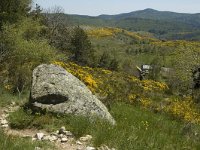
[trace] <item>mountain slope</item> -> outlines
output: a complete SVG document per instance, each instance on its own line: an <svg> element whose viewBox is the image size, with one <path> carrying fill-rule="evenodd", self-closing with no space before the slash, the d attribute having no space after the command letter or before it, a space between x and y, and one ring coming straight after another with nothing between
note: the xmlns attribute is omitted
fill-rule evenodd
<svg viewBox="0 0 200 150"><path fill-rule="evenodd" d="M200 14L191 14L179 13L164 11L159 11L151 9L147 9L143 10L127 13L115 15L102 15L95 17L76 15L70 15L73 24L98 26L102 26L117 27L125 29L131 31L144 31L154 33L158 38L163 39L179 39L196 40L200 40L199 36L196 33L196 31L200 31ZM190 36L194 34L194 38Z"/></svg>

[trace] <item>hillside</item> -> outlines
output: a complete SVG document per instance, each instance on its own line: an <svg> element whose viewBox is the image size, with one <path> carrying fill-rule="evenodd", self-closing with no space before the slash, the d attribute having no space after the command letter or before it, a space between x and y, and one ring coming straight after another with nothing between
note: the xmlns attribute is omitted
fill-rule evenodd
<svg viewBox="0 0 200 150"><path fill-rule="evenodd" d="M152 33L156 36L161 39L176 39L199 40L199 36L196 32L200 30L200 14L189 14L179 13L164 11L159 11L151 9L145 9L145 10L130 12L132 13L127 13L115 15L102 15L94 17L77 15L70 15L71 20L73 24L87 25L104 26L117 27L125 29L131 31L144 31Z"/></svg>
<svg viewBox="0 0 200 150"><path fill-rule="evenodd" d="M199 14L185 14L148 9L117 15L101 15L96 17L64 14L60 8L52 9L53 13L44 13L38 4L35 8L30 8L33 1L29 0L2 0L0 12L0 150L104 150L142 150L148 149L153 150L157 149L170 150L177 149L200 150L200 35Z"/></svg>
<svg viewBox="0 0 200 150"><path fill-rule="evenodd" d="M200 130L199 126L200 120L199 107L197 107L190 97L182 98L181 97L168 94L169 87L164 83L147 80L141 81L133 76L128 75L124 73L116 72L99 68L83 67L71 62L68 63L58 62L53 63L61 66L74 75L86 84L92 92L98 94L98 96L110 110L117 122L117 126L111 126L106 122L100 120L96 120L91 122L88 118L65 115L54 115L50 113L40 114L42 113L32 114L31 110L27 110L22 107L13 112L9 113L8 119L12 129L32 129L34 128L46 130L50 133L60 128L60 125L63 125L75 135L76 139L79 139L79 137L87 134L91 134L93 138L92 143L96 148L104 144L117 149L131 150L132 149L157 149L158 147L162 149L181 149L185 148L190 149L199 149L199 134ZM2 102L6 102L4 98L8 96L10 102L14 101L19 103L19 99L10 95L6 91L2 91L1 102ZM50 144L42 141L44 145L40 144L40 147L45 148L44 146ZM3 142L0 147L5 147L8 143ZM13 138L17 143L20 139ZM23 107L23 102L20 101L20 102ZM12 147L12 143L8 146ZM27 97L29 95L23 95ZM30 146L34 146L31 143Z"/></svg>

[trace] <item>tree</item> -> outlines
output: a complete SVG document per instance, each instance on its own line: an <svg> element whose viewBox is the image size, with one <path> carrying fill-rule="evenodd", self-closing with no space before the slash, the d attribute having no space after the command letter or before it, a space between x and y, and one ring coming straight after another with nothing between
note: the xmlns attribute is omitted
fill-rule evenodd
<svg viewBox="0 0 200 150"><path fill-rule="evenodd" d="M199 66L200 62L200 52L199 43L180 41L179 41L175 43L176 48L175 49L172 56L172 61L171 59L174 70L174 74L171 78L173 79L171 83L172 87L175 83L178 92L181 93L187 94L191 94L191 89L193 81L192 74L193 73L192 70L197 66Z"/></svg>
<svg viewBox="0 0 200 150"><path fill-rule="evenodd" d="M55 60L58 55L56 55L56 51L51 47L49 46L48 42L44 38L40 36L40 33L43 28L37 21L30 19L32 18L26 18L28 19L23 19L23 21L14 25L4 25L3 28L3 32L0 36L0 44L4 46L4 50L9 52L4 59L1 64L2 65L0 69L6 71L4 78L8 81L7 85L8 84L12 86L14 91L18 91L19 92L23 91L24 88L28 88L30 86L32 70L37 66L42 63L48 63L54 60Z"/></svg>
<svg viewBox="0 0 200 150"><path fill-rule="evenodd" d="M42 10L40 6L41 5L36 4L35 8L30 12L30 14L33 18L34 20L38 20L43 21L44 19L44 18L42 14Z"/></svg>
<svg viewBox="0 0 200 150"><path fill-rule="evenodd" d="M99 63L99 65L97 66L104 68L109 68L111 60L111 57L109 52L105 51L100 58Z"/></svg>
<svg viewBox="0 0 200 150"><path fill-rule="evenodd" d="M65 13L64 15L64 10L60 7L56 7L49 9L45 11L44 16L44 25L48 27L46 33L47 39L48 37L49 43L52 47L53 46L59 50L63 52L66 52L66 50L70 49L71 39L71 31L69 27L69 19L67 15Z"/></svg>
<svg viewBox="0 0 200 150"><path fill-rule="evenodd" d="M22 17L27 15L31 8L31 4L32 0L1 0L0 9L0 27L2 27L3 23L7 23L6 22L10 23L14 23L20 19Z"/></svg>
<svg viewBox="0 0 200 150"><path fill-rule="evenodd" d="M114 57L111 61L108 69L117 71L119 68L119 61L115 58Z"/></svg>
<svg viewBox="0 0 200 150"><path fill-rule="evenodd" d="M87 35L84 30L79 27L76 27L75 26L74 31L71 41L72 45L72 50L74 54L74 60L80 63L80 64L87 65L91 65L89 66L93 65L95 57L94 53L94 49L93 49L90 41Z"/></svg>
<svg viewBox="0 0 200 150"><path fill-rule="evenodd" d="M148 77L153 80L159 80L161 76L160 75L161 67L163 63L162 62L161 58L158 56L156 56L152 61L150 64L151 68L152 67L150 71L149 70L149 74Z"/></svg>

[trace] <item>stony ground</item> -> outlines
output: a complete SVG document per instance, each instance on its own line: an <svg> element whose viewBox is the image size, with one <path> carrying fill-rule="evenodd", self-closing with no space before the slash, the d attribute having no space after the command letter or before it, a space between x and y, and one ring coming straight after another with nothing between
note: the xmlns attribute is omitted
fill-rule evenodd
<svg viewBox="0 0 200 150"><path fill-rule="evenodd" d="M30 137L34 142L34 140L43 141L48 141L54 143L56 148L60 150L116 150L113 148L114 149L110 149L106 146L103 146L99 148L95 148L91 146L92 135L87 135L77 140L75 139L73 135L70 131L66 131L65 127L61 127L58 131L56 131L53 133L49 133L44 130L31 129L21 130L16 130L9 127L9 123L6 118L8 117L10 112L12 112L16 111L19 107L13 102L10 106L8 106L5 108L0 109L0 127L3 128L4 132L9 135L16 136L24 138ZM36 147L35 150L43 150L39 147Z"/></svg>

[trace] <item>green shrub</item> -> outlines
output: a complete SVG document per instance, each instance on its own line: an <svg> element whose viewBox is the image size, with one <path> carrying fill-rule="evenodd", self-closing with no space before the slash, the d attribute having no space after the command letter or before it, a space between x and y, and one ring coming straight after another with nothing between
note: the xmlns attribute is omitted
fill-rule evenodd
<svg viewBox="0 0 200 150"><path fill-rule="evenodd" d="M10 90L4 88L6 87L0 87L0 108L3 107L5 107L9 105L13 102L17 103L15 104L17 105L21 105L25 103L26 102L29 95L29 92L25 91L26 92L22 93L21 97L14 95L16 94L12 94L11 95Z"/></svg>
<svg viewBox="0 0 200 150"><path fill-rule="evenodd" d="M9 115L10 126L13 128L22 129L29 127L30 127L30 125L32 122L34 118L35 117L31 115L31 112L29 112L25 113L23 109L21 107L18 111L14 112Z"/></svg>
<svg viewBox="0 0 200 150"><path fill-rule="evenodd" d="M9 52L6 56L3 62L2 68L0 68L1 70L5 70L4 77L8 79L8 83L6 83L11 85L15 91L17 90L21 92L25 88L29 87L31 80L31 75L34 68L39 65L43 63L48 63L56 59L56 52L53 48L49 46L47 41L43 38L41 37L41 33L44 28L44 27L39 24L38 22L31 19L25 19L22 21L14 25L5 25L3 28L3 34L1 34L0 39L0 44L4 44L4 49Z"/></svg>

